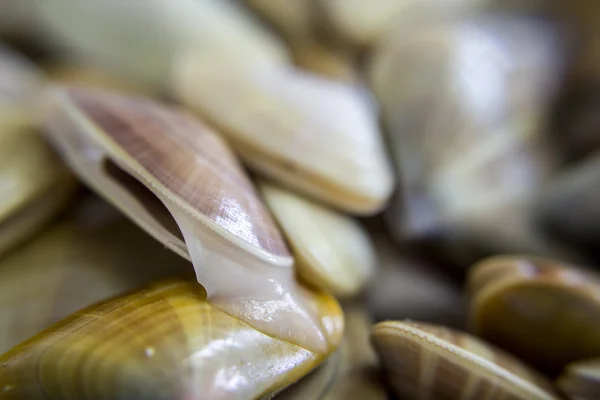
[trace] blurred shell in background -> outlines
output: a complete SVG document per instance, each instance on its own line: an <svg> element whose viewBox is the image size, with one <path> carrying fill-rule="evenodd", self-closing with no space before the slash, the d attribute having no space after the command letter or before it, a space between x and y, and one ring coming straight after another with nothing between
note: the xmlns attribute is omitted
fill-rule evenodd
<svg viewBox="0 0 600 400"><path fill-rule="evenodd" d="M448 275L448 270L416 256L404 249L395 247L383 232L374 233L375 253L378 259L377 272L367 290L367 302L369 310L376 320L397 319L412 319L441 324L457 328L464 329L464 323L467 310L467 305L462 293L462 284L454 277Z"/></svg>
<svg viewBox="0 0 600 400"><path fill-rule="evenodd" d="M89 307L56 324L0 357L0 386L11 399L43 399L49 397L56 399L183 399L187 398L236 399L254 399L273 393L293 383L321 363L325 357L288 342L268 336L209 304L203 287L192 281L171 280L152 284L139 290ZM341 318L341 309L324 296L314 305L330 319Z"/></svg>
<svg viewBox="0 0 600 400"><path fill-rule="evenodd" d="M261 70L241 69L235 72L205 67L191 60L180 67L175 89L179 98L192 109L216 125L245 163L254 171L285 186L347 212L365 215L376 213L384 207L393 189L392 170L377 123L376 112L367 95L359 87L328 79L296 69Z"/></svg>
<svg viewBox="0 0 600 400"><path fill-rule="evenodd" d="M178 58L192 54L207 63L216 63L222 68L230 65L259 66L281 65L287 63L287 51L277 38L261 27L255 18L230 0L196 0L156 1L136 0L125 2L118 0L95 1L65 0L35 0L35 12L41 23L48 31L51 39L77 58L98 67L110 69L134 82L144 83L153 88L164 88L168 86L172 67Z"/></svg>
<svg viewBox="0 0 600 400"><path fill-rule="evenodd" d="M60 221L56 223L33 240L0 259L0 354L32 336L50 325L80 309L98 301L136 288L155 279L173 276L194 276L191 264L155 243L152 238L128 221L105 203L94 197L88 198Z"/></svg>
<svg viewBox="0 0 600 400"><path fill-rule="evenodd" d="M539 196L539 214L544 223L558 236L563 240L586 249L597 259L600 255L598 248L600 241L600 152L564 171L549 188Z"/></svg>
<svg viewBox="0 0 600 400"><path fill-rule="evenodd" d="M6 47L0 45L0 129L4 130L14 128L18 128L24 126L30 126L34 123L33 108L33 102L38 94L44 82L44 77L38 67L20 55Z"/></svg>
<svg viewBox="0 0 600 400"><path fill-rule="evenodd" d="M43 83L42 74L33 64L4 47L0 47L0 253L4 252L38 230L65 206L67 202L72 196L76 181L60 160L43 141L36 131L33 102Z"/></svg>
<svg viewBox="0 0 600 400"><path fill-rule="evenodd" d="M305 199L285 190L264 182L260 182L259 189L286 237L294 255L296 272L302 280L317 288L331 293L339 297L349 297L360 293L375 272L376 260L371 241L364 227L351 217L341 214Z"/></svg>
<svg viewBox="0 0 600 400"><path fill-rule="evenodd" d="M498 400L502 399L519 400L558 400L547 380L508 354L470 335L449 329L442 326L411 322L387 321L375 325L372 330L372 340L385 368L388 380L401 399L414 400L427 398L434 399L453 399L466 398Z"/></svg>
<svg viewBox="0 0 600 400"><path fill-rule="evenodd" d="M497 256L482 261L471 269L468 285L471 296L470 313L470 324L474 333L518 356L529 364L550 375L556 375L569 363L600 356L600 276L592 272L554 260L519 256Z"/></svg>
<svg viewBox="0 0 600 400"><path fill-rule="evenodd" d="M462 264L487 253L514 249L540 252L553 251L538 234L529 214L529 200L546 182L554 168L553 156L545 144L543 130L550 100L560 75L558 40L549 26L526 19L485 15L474 17L435 18L396 29L377 49L370 70L373 88L380 101L392 151L397 163L401 186L391 209L389 224L400 238L409 240L436 239L458 254ZM470 247L476 252L469 256Z"/></svg>
<svg viewBox="0 0 600 400"><path fill-rule="evenodd" d="M570 364L566 369L557 382L558 387L567 395L570 400L595 400L600 392L600 359L595 359L586 361Z"/></svg>

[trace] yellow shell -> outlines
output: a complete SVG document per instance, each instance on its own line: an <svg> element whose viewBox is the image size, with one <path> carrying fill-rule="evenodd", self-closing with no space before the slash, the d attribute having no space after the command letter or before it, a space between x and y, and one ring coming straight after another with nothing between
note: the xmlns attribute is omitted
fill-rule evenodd
<svg viewBox="0 0 600 400"><path fill-rule="evenodd" d="M591 272L553 260L523 256L501 256L484 260L472 268L469 277L469 287L471 295L470 320L474 333L520 357L525 361L550 374L557 374L569 363L580 360L600 356L600 277Z"/></svg>
<svg viewBox="0 0 600 400"><path fill-rule="evenodd" d="M372 214L382 209L391 194L394 182L391 168L378 127L375 112L365 95L358 87L327 79L291 68L274 70L260 69L233 70L229 69L205 68L191 60L181 65L177 76L175 90L181 100L217 126L246 164L261 175L339 209L358 214Z"/></svg>
<svg viewBox="0 0 600 400"><path fill-rule="evenodd" d="M82 2L78 0L34 0L35 5L34 12L48 32L47 39L70 51L75 57L95 66L108 69L132 81L147 85L153 89L162 89L167 86L170 78L171 68L178 58L194 54L206 62L222 65L236 64L253 65L280 65L289 62L287 52L282 43L265 29L249 14L233 1L196 0L160 1L131 0L125 3L118 0L110 0L99 2Z"/></svg>
<svg viewBox="0 0 600 400"><path fill-rule="evenodd" d="M260 191L283 231L294 254L296 272L302 280L315 287L341 297L349 297L359 293L374 273L376 260L373 247L367 232L359 223L348 216L341 214L305 199L271 184L260 182L259 187Z"/></svg>
<svg viewBox="0 0 600 400"><path fill-rule="evenodd" d="M193 269L189 263L158 245L146 234L105 203L96 198L84 200L59 222L46 229L31 241L9 253L0 260L0 354L81 308L107 298L136 288L153 280L174 276L193 276Z"/></svg>
<svg viewBox="0 0 600 400"><path fill-rule="evenodd" d="M372 330L372 340L383 364L390 383L399 397L408 400L428 398L443 399L454 399L467 398L496 400L500 399L521 400L559 400L552 392L549 382L517 360L505 353L469 335L440 326L413 322L386 321L375 325Z"/></svg>
<svg viewBox="0 0 600 400"><path fill-rule="evenodd" d="M298 346L261 333L243 322L211 306L202 287L196 283L175 280L154 284L129 294L91 306L60 322L10 351L0 358L0 384L3 399L41 399L50 397L56 399L183 399L187 398L234 399L252 399L269 394L294 382L322 362L326 354L317 354ZM324 316L333 320L341 319L341 310L332 298L320 297L317 306Z"/></svg>
<svg viewBox="0 0 600 400"><path fill-rule="evenodd" d="M595 359L574 363L569 365L558 380L557 385L567 396L570 400L592 400L597 399L600 389L600 360Z"/></svg>

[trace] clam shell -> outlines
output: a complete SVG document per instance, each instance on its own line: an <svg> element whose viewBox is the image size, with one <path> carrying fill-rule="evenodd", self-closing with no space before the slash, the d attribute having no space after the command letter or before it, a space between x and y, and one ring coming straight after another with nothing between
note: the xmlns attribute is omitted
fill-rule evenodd
<svg viewBox="0 0 600 400"><path fill-rule="evenodd" d="M403 400L430 398L449 400L462 398L526 400L557 400L548 383L539 375L509 355L469 335L440 326L411 322L387 321L375 325L372 330L372 340L386 370L390 384Z"/></svg>
<svg viewBox="0 0 600 400"><path fill-rule="evenodd" d="M258 173L281 184L340 209L356 214L371 214L381 210L393 190L393 176L378 127L375 112L358 87L327 79L293 69L281 69L274 71L248 69L235 71L202 67L191 61L181 65L176 82L176 91L181 100L216 125L248 166Z"/></svg>
<svg viewBox="0 0 600 400"><path fill-rule="evenodd" d="M6 47L0 45L0 129L13 129L31 125L33 120L31 106L34 99L43 83L41 72L30 62L23 57Z"/></svg>
<svg viewBox="0 0 600 400"><path fill-rule="evenodd" d="M355 398L365 400L387 400L388 397L378 373L378 360L369 338L371 323L365 308L359 303L344 305L345 323L345 336L339 350L341 368L329 391L323 400L341 400Z"/></svg>
<svg viewBox="0 0 600 400"><path fill-rule="evenodd" d="M174 276L193 276L193 271L189 263L158 245L145 233L123 217L118 212L99 200L87 199L60 221L43 231L39 236L0 259L0 355L44 329L84 307L113 296L139 287L156 279Z"/></svg>
<svg viewBox="0 0 600 400"><path fill-rule="evenodd" d="M350 83L360 81L360 74L351 55L329 48L318 43L309 43L299 42L291 44L291 49L293 53L295 63L299 68L319 74L329 78L335 79Z"/></svg>
<svg viewBox="0 0 600 400"><path fill-rule="evenodd" d="M469 274L469 290L471 294L470 321L473 332L485 339L515 354L528 363L549 374L557 374L569 363L580 360L600 356L600 277L591 272L554 260L521 256L502 256L487 259L474 266Z"/></svg>
<svg viewBox="0 0 600 400"><path fill-rule="evenodd" d="M60 160L43 141L38 133L29 128L0 128L0 255L44 226L55 215L63 208L72 197L76 185L73 177Z"/></svg>
<svg viewBox="0 0 600 400"><path fill-rule="evenodd" d="M454 246L490 248L494 251L512 249L544 252L549 247L539 235L529 213L531 199L547 181L554 169L553 155L544 143L541 129L560 70L555 38L548 27L525 19L483 15L475 16L434 17L400 27L377 48L371 64L370 74L372 86L381 103L384 122L388 128L392 152L397 162L400 185L399 194L392 203L390 225L402 239L436 239Z"/></svg>
<svg viewBox="0 0 600 400"><path fill-rule="evenodd" d="M600 360L596 360L598 359L574 363L569 365L557 382L558 387L567 395L570 400L595 400L600 392Z"/></svg>
<svg viewBox="0 0 600 400"><path fill-rule="evenodd" d="M273 338L210 305L202 287L196 283L175 280L157 283L129 294L91 306L58 323L0 357L0 386L11 399L66 398L91 399L173 399L196 398L227 399L252 399L262 397L294 382L322 362L324 356L285 341ZM331 298L321 297L316 305L330 319L341 318L341 310Z"/></svg>
<svg viewBox="0 0 600 400"><path fill-rule="evenodd" d="M288 62L287 52L280 41L259 25L255 19L232 1L199 0L159 1L132 0L125 3L118 0L109 0L101 2L82 2L78 0L35 0L35 11L49 33L48 37L70 51L76 58L85 60L90 64L109 69L124 76L129 80L146 84L154 88L163 88L168 84L171 68L178 58L190 54L196 55L206 62L225 65L242 63L246 65L280 65Z"/></svg>
<svg viewBox="0 0 600 400"><path fill-rule="evenodd" d="M374 273L376 260L373 247L367 232L359 223L352 218L319 205L278 187L261 181L259 188L268 206L274 215L288 240L294 256L296 271L302 280L315 287L341 297L349 297L359 293Z"/></svg>
<svg viewBox="0 0 600 400"><path fill-rule="evenodd" d="M53 89L48 95L45 124L48 135L67 162L86 183L164 245L193 262L198 280L206 288L211 303L262 331L317 351L325 351L336 343L328 342L329 321L325 324L314 308L314 294L299 286L294 279L293 260L277 228L238 161L222 139L199 121L186 113L140 97L129 97L104 91L72 87Z"/></svg>

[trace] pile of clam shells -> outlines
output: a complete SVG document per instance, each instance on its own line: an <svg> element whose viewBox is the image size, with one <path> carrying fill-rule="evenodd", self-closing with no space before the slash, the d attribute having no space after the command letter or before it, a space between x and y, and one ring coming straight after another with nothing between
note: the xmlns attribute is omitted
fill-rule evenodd
<svg viewBox="0 0 600 400"><path fill-rule="evenodd" d="M291 0L0 0L0 399L107 400L351 400L600 400L600 276L594 268L600 261L600 37L600 2L589 0Z"/></svg>

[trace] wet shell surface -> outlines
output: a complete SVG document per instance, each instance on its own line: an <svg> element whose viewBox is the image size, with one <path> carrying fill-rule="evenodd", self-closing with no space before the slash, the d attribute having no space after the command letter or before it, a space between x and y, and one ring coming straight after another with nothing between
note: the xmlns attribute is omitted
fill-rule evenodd
<svg viewBox="0 0 600 400"><path fill-rule="evenodd" d="M346 297L358 294L363 288L375 271L375 256L371 241L365 229L355 220L276 186L260 181L259 189L286 237L294 255L296 271L302 280L315 287L338 296Z"/></svg>
<svg viewBox="0 0 600 400"><path fill-rule="evenodd" d="M370 70L372 87L381 103L384 123L388 128L391 150L397 162L401 193L393 200L390 224L400 237L407 239L439 238L451 242L473 244L505 251L512 248L541 250L546 248L536 236L528 215L528 201L547 180L553 170L552 155L543 145L541 127L559 70L554 37L546 27L526 20L487 16L474 17L438 17L401 27L383 41L374 54Z"/></svg>
<svg viewBox="0 0 600 400"><path fill-rule="evenodd" d="M365 95L358 87L327 79L295 69L261 70L248 69L235 71L202 67L191 61L180 66L175 89L181 100L217 126L246 164L256 172L281 184L340 209L357 214L372 214L382 209L393 189L393 175L378 127L375 111Z"/></svg>
<svg viewBox="0 0 600 400"><path fill-rule="evenodd" d="M499 256L482 261L471 269L468 285L471 294L470 315L471 328L475 334L509 351L540 370L552 375L557 374L569 363L600 356L600 278L593 273L555 260L518 256Z"/></svg>
<svg viewBox="0 0 600 400"><path fill-rule="evenodd" d="M198 280L206 289L212 304L260 329L317 351L326 351L335 344L328 342L328 331L333 321L323 321L313 306L315 294L298 285L294 279L293 260L279 231L238 161L222 139L204 124L188 114L141 97L126 96L76 86L51 89L47 96L45 127L48 136L74 171L91 187L167 247L193 262Z"/></svg>
<svg viewBox="0 0 600 400"><path fill-rule="evenodd" d="M592 400L597 399L600 392L600 359L591 360L574 363L569 365L557 381L557 385L563 393L565 393L570 400Z"/></svg>
<svg viewBox="0 0 600 400"><path fill-rule="evenodd" d="M288 63L287 51L281 42L266 30L250 15L233 1L196 0L166 1L154 1L134 0L124 3L118 0L110 0L99 2L82 2L78 0L35 0L35 13L50 33L48 38L90 64L109 69L133 82L139 82L153 88L163 88L167 86L170 78L171 68L178 58L195 55L207 63L257 65L279 65Z"/></svg>
<svg viewBox="0 0 600 400"><path fill-rule="evenodd" d="M143 231L101 200L92 198L85 200L61 220L42 232L33 239L0 259L0 355L44 329L84 307L113 296L135 289L156 279L176 276L193 277L193 268L189 263L156 243Z"/></svg>
<svg viewBox="0 0 600 400"><path fill-rule="evenodd" d="M0 357L0 384L2 399L111 399L115 400L186 399L251 399L260 398L294 382L321 363L324 356L285 341L279 340L258 331L241 321L219 310L208 303L203 288L195 282L173 280L154 284L135 292L91 306L58 323ZM341 317L341 310L331 298L321 297L316 305L323 313L334 319Z"/></svg>
<svg viewBox="0 0 600 400"><path fill-rule="evenodd" d="M517 360L497 349L469 335L440 326L411 322L387 321L376 324L373 328L371 337L385 369L389 381L398 396L406 400L430 398L444 400L467 399L540 400L559 400L552 392L548 382Z"/></svg>

